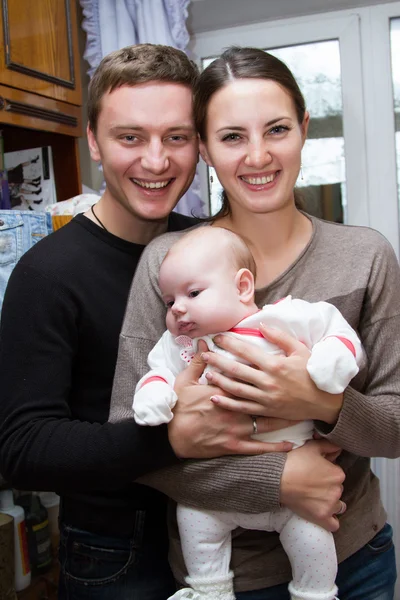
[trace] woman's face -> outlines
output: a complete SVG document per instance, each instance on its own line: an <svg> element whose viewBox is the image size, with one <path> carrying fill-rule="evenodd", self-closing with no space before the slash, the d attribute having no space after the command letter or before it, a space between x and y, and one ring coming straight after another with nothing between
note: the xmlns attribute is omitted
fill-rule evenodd
<svg viewBox="0 0 400 600"><path fill-rule="evenodd" d="M233 216L239 216L245 212L260 213L275 212L294 202L293 189L298 176L301 162L301 152L306 136L309 117L306 113L303 123L299 125L293 100L287 91L274 81L262 79L240 79L228 84L214 95L209 103L207 115L207 142L201 144L201 152L205 161L215 168L219 179L227 194Z"/></svg>

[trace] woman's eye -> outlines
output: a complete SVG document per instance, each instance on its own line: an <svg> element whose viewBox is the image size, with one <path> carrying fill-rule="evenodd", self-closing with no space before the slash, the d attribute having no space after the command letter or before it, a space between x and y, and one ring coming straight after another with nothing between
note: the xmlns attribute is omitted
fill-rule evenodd
<svg viewBox="0 0 400 600"><path fill-rule="evenodd" d="M278 125L274 127L268 132L274 134L279 134L287 131L290 129L286 126L282 125Z"/></svg>
<svg viewBox="0 0 400 600"><path fill-rule="evenodd" d="M236 133L229 133L222 138L222 141L236 141L240 139L240 135Z"/></svg>
<svg viewBox="0 0 400 600"><path fill-rule="evenodd" d="M197 297L200 293L200 291L198 290L194 290L189 293L189 297L192 298Z"/></svg>

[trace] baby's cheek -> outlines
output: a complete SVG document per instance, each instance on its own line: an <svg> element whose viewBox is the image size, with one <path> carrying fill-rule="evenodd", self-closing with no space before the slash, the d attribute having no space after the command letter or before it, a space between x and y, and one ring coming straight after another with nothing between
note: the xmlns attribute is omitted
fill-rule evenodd
<svg viewBox="0 0 400 600"><path fill-rule="evenodd" d="M173 335L177 335L175 328L175 320L172 315L170 311L168 311L166 317L166 327Z"/></svg>

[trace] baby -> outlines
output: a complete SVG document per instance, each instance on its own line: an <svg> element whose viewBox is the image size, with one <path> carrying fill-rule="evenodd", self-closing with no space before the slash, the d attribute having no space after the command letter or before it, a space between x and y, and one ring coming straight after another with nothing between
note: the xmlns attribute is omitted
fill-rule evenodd
<svg viewBox="0 0 400 600"><path fill-rule="evenodd" d="M160 268L159 285L167 308L166 331L147 357L151 371L137 383L133 406L135 420L142 425L156 425L169 422L173 417L173 409L178 399L173 389L175 377L189 364L196 351L198 339L204 339L210 349L237 359L214 344L213 337L221 332L250 341L272 354L283 354L282 350L264 338L258 328L260 322L289 334L302 341L311 352L307 365L308 374L320 389L332 393L341 393L358 372L363 353L361 344L355 332L333 305L325 302L310 303L290 296L259 310L254 301L255 262L247 245L240 237L228 230L206 226L189 232L170 248ZM333 600L336 596L337 559L332 533L304 520L286 508L258 515L199 510L180 505L176 511L184 558L188 573L186 583L192 587L179 590L169 600L234 600L233 575L229 566L231 554L231 533L236 527L279 532L282 545L291 562L293 579L288 586L292 600ZM304 421L279 431L252 436L265 441L289 440L297 448L313 437L313 421ZM204 373L199 383L208 383Z"/></svg>

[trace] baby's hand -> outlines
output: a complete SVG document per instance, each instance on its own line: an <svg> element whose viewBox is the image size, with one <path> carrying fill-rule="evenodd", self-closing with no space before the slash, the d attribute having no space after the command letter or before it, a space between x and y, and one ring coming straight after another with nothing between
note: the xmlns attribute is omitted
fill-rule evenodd
<svg viewBox="0 0 400 600"><path fill-rule="evenodd" d="M135 421L140 425L156 426L164 423L168 423L173 419L173 414L172 410L177 402L178 397L171 386L166 382L159 380L143 385L135 394L132 407L133 407Z"/></svg>
<svg viewBox="0 0 400 600"><path fill-rule="evenodd" d="M330 337L318 343L313 347L312 352L307 364L307 370L310 376L318 388L332 394L341 394L349 384L351 380L359 371L354 355L344 343L338 337Z"/></svg>

